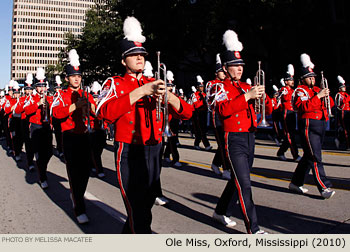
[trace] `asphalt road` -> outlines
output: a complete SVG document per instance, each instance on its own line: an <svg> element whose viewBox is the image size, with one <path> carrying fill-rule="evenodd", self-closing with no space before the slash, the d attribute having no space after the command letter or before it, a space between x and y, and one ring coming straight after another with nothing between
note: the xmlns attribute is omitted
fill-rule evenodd
<svg viewBox="0 0 350 252"><path fill-rule="evenodd" d="M21 161L17 162L6 154L4 147L0 148L0 234L116 234L121 232L126 215L120 192L117 185L112 142L108 141L108 145L102 154L106 177L101 180L92 172L86 193L87 211L91 223L85 225L78 225L73 214L65 165L59 158L53 156L50 161L48 171L49 188L44 190L39 187L37 171L29 172L26 165L24 152ZM296 234L301 233L316 234L341 233L350 235L350 152L330 150L324 151L323 158L327 175L332 182L336 193L333 198L325 200L320 196L310 174L306 180L306 186L310 191L305 195L294 194L288 190L289 181L297 164L291 160L290 151L287 155L288 161L281 161L276 158L277 147L272 141L257 139L253 172L252 174L253 198L256 205L260 227L270 233L283 234ZM171 201L165 206L153 206L153 233L172 234L234 234L246 232L238 206L233 201L230 207L230 212L237 225L233 228L227 228L211 219L214 209L227 181L212 172L210 168L216 147L214 137L209 137L214 148L210 151L198 150L193 149L193 141L188 134L181 134L179 152L183 167L177 168L164 164L161 175L163 193Z"/></svg>

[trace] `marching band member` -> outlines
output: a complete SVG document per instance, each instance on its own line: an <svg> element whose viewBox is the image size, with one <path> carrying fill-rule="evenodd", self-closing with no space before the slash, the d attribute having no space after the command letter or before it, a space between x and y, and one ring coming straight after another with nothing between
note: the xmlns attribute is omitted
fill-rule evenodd
<svg viewBox="0 0 350 252"><path fill-rule="evenodd" d="M350 96L346 91L346 87L345 80L340 76L337 77L337 78L339 85L339 91L336 95L335 97L335 101L337 108L337 112L338 124L343 131L345 136L346 148L348 151L350 148ZM339 136L335 139L337 147L338 149L339 147Z"/></svg>
<svg viewBox="0 0 350 252"><path fill-rule="evenodd" d="M304 154L297 166L288 189L302 194L308 191L304 186L303 188L305 176L309 171L311 169L313 173L313 178L322 197L326 199L331 198L335 192L331 188L331 183L326 176L322 161L322 154L321 150L326 128L326 122L329 116L325 102L326 96L330 97L328 88L321 89L315 85L315 77L316 75L313 70L314 66L308 54L302 54L300 58L302 63L301 74L301 85L298 86L294 92L293 102L298 114L298 127L300 132L301 142ZM333 107L333 100L330 98L328 106Z"/></svg>
<svg viewBox="0 0 350 252"><path fill-rule="evenodd" d="M23 143L23 139L21 126L22 126L21 120L22 114L19 112L16 113L16 108L19 107L20 99L21 97L19 84L15 81L14 80L13 89L13 96L11 100L10 101L10 107L5 108L5 112L10 115L9 116L9 127L13 141L15 159L16 161L20 161L21 160L21 156L20 156L22 149Z"/></svg>
<svg viewBox="0 0 350 252"><path fill-rule="evenodd" d="M277 146L280 146L281 136L282 135L280 126L281 108L281 102L280 98L281 94L279 88L278 90L277 86L273 85L274 93L273 92L273 96L271 99L273 112L272 110L272 117L274 136L273 140L276 142ZM284 79L280 80L283 81L283 80Z"/></svg>
<svg viewBox="0 0 350 252"><path fill-rule="evenodd" d="M201 150L199 145L202 140L205 150L210 150L212 147L209 142L207 138L207 114L208 108L206 102L206 95L204 91L203 78L199 75L196 76L197 80L197 91L193 94L192 99L192 103L194 108L193 117L193 123L195 134L195 140L194 145L195 149Z"/></svg>
<svg viewBox="0 0 350 252"><path fill-rule="evenodd" d="M64 154L63 153L62 134L61 124L61 120L57 119L56 117L52 117L52 123L53 129L55 136L56 143L56 147L58 154L59 158L63 158ZM58 74L55 78L55 84L54 88L55 92L53 100L54 99L57 99L55 98L60 97L60 93L63 92L61 84L62 84L61 78ZM52 107L50 110L50 114L52 115Z"/></svg>
<svg viewBox="0 0 350 252"><path fill-rule="evenodd" d="M285 86L281 88L280 92L281 96L282 115L281 116L283 128L284 138L282 144L279 149L277 153L278 158L284 161L287 160L284 154L290 147L293 158L297 163L301 158L298 154L298 149L295 136L296 134L296 114L294 111L291 100L292 98L294 83L294 68L292 64L288 64L288 69L284 78Z"/></svg>
<svg viewBox="0 0 350 252"><path fill-rule="evenodd" d="M105 174L103 170L102 160L101 157L103 150L106 145L106 134L105 129L106 125L103 120L101 120L94 115L90 115L90 119L92 131L90 134L91 142L92 161L95 169L99 178L104 178ZM92 95L95 102L97 105L98 100L98 96L99 96L102 88L100 84L96 81L94 81L91 87L91 95Z"/></svg>
<svg viewBox="0 0 350 252"><path fill-rule="evenodd" d="M216 56L216 70L215 74L217 79L211 81L207 83L206 88L207 95L206 93L208 108L212 113L212 121L215 133L215 137L218 145L215 155L212 161L211 168L216 174L221 174L223 178L230 180L231 178L231 171L229 167L228 161L225 154L224 137L224 133L222 124L216 111L216 99L221 95L220 91L222 91L221 86L226 77L225 73L222 67L220 56L218 53ZM221 166L223 167L223 171L222 175L219 168Z"/></svg>
<svg viewBox="0 0 350 252"><path fill-rule="evenodd" d="M3 117L4 123L4 131L6 139L7 149L7 153L10 155L14 154L14 149L13 140L11 135L10 126L10 119L12 118L11 107L12 107L10 101L12 100L13 96L13 90L14 80L10 80L9 84L5 87L6 92L5 97L6 102L5 103L3 106L4 112L4 119Z"/></svg>
<svg viewBox="0 0 350 252"><path fill-rule="evenodd" d="M232 179L228 181L223 193L219 200L214 213L213 218L229 227L233 227L236 223L226 216L227 207L234 193L237 193L247 232L262 234L267 232L259 229L256 211L252 196L250 174L252 167L254 158L255 138L255 131L257 127L257 119L254 108L254 103L256 99L261 99L265 93L265 88L263 85L253 86L240 81L243 71L244 63L239 52L243 49L242 43L238 39L237 34L231 30L227 30L223 36L223 40L227 50L220 54L226 76L227 77L224 81L224 89L225 93L217 100L217 110L223 123L223 127L225 134L225 146L226 154L229 160L232 171ZM272 112L271 100L266 96L265 110L267 114Z"/></svg>
<svg viewBox="0 0 350 252"><path fill-rule="evenodd" d="M0 93L0 139L7 138L5 137L4 124L4 118L5 114L4 110L4 106L6 102L5 94L4 90L1 90Z"/></svg>
<svg viewBox="0 0 350 252"><path fill-rule="evenodd" d="M73 203L73 210L79 224L84 224L89 222L89 218L86 214L86 209L84 199L84 194L86 190L91 170L91 153L88 127L90 127L87 123L88 111L93 114L95 110L95 103L92 96L83 97L83 91L81 87L82 81L82 72L80 68L79 56L74 48L68 52L69 62L65 68L66 80L68 83L68 89L64 92L60 92L60 96L56 97L55 102L52 107L52 115L61 121L63 148L64 157L66 161L66 168L69 180L71 194L70 196Z"/></svg>
<svg viewBox="0 0 350 252"><path fill-rule="evenodd" d="M34 154L31 142L30 135L30 125L29 118L26 114L24 110L24 105L28 103L33 101L32 93L33 91L33 75L29 72L26 79L24 88L25 96L24 96L19 99L19 102L14 110L16 114L21 114L21 126L23 139L24 141L27 160L27 163L29 171L31 171L35 168L34 163Z"/></svg>
<svg viewBox="0 0 350 252"><path fill-rule="evenodd" d="M37 82L35 86L37 94L33 96L33 99L24 104L24 110L26 114L29 118L30 126L30 136L34 154L38 170L39 178L42 189L48 188L47 175L47 167L50 159L52 155L52 132L50 122L50 114L49 110L53 100L52 97L47 96L47 82L43 80L45 80L45 72L43 68L38 68L36 75Z"/></svg>
<svg viewBox="0 0 350 252"><path fill-rule="evenodd" d="M152 209L156 197L155 192L159 178L159 172L160 168L159 159L161 147L163 118L157 118L157 99L167 91L163 80L148 81L142 74L147 53L142 44L145 40L140 23L133 17L128 17L124 22L123 28L125 36L121 42L122 62L126 70L124 77L116 76L108 79L109 91L100 104L98 110L102 118L115 124L115 159L118 181L128 216L127 220L124 226L123 233L151 233ZM178 118L189 119L192 114L192 107L168 91L169 113Z"/></svg>

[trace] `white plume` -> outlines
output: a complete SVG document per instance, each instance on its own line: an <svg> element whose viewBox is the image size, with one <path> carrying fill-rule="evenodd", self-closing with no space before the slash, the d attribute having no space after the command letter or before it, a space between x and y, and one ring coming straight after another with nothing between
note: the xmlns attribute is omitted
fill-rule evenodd
<svg viewBox="0 0 350 252"><path fill-rule="evenodd" d="M0 96L2 97L6 94L5 93L3 90L0 92Z"/></svg>
<svg viewBox="0 0 350 252"><path fill-rule="evenodd" d="M146 39L142 34L142 30L140 22L134 17L127 17L124 22L123 27L123 31L126 39L130 41L134 41L138 42L143 43L147 40Z"/></svg>
<svg viewBox="0 0 350 252"><path fill-rule="evenodd" d="M69 62L71 66L76 67L80 66L79 57L79 56L76 50L74 49L73 49L69 51L68 58Z"/></svg>
<svg viewBox="0 0 350 252"><path fill-rule="evenodd" d="M9 85L5 85L5 92L8 93L9 87Z"/></svg>
<svg viewBox="0 0 350 252"><path fill-rule="evenodd" d="M252 85L252 82L250 78L247 78L246 81L247 84Z"/></svg>
<svg viewBox="0 0 350 252"><path fill-rule="evenodd" d="M14 80L10 80L9 85L8 83L8 87L13 87L14 85L15 80L14 82Z"/></svg>
<svg viewBox="0 0 350 252"><path fill-rule="evenodd" d="M276 85L273 85L273 90L274 88L275 92L278 92L278 87L277 89Z"/></svg>
<svg viewBox="0 0 350 252"><path fill-rule="evenodd" d="M26 77L26 81L24 81L28 84L33 84L33 77L32 73L28 73Z"/></svg>
<svg viewBox="0 0 350 252"><path fill-rule="evenodd" d="M34 95L38 94L36 93L38 92L34 89L32 93Z"/></svg>
<svg viewBox="0 0 350 252"><path fill-rule="evenodd" d="M195 87L193 86L191 86L191 90L194 92L196 92L197 91Z"/></svg>
<svg viewBox="0 0 350 252"><path fill-rule="evenodd" d="M305 67L311 67L312 69L314 68L314 64L311 61L310 56L305 53L301 55L300 58L301 62L304 68Z"/></svg>
<svg viewBox="0 0 350 252"><path fill-rule="evenodd" d="M337 77L338 82L342 84L346 83L345 82L345 81L339 74Z"/></svg>
<svg viewBox="0 0 350 252"><path fill-rule="evenodd" d="M20 89L19 85L17 81L14 81L13 84L13 89L17 90Z"/></svg>
<svg viewBox="0 0 350 252"><path fill-rule="evenodd" d="M288 64L287 69L287 73L288 73L292 76L294 76L294 66L292 64Z"/></svg>
<svg viewBox="0 0 350 252"><path fill-rule="evenodd" d="M168 70L166 74L167 74L167 80L172 81L174 81L174 73L173 75L172 71Z"/></svg>
<svg viewBox="0 0 350 252"><path fill-rule="evenodd" d="M197 78L197 82L202 83L204 82L201 76L199 75L197 75L196 78Z"/></svg>
<svg viewBox="0 0 350 252"><path fill-rule="evenodd" d="M281 78L280 82L281 86L285 87L283 86L285 86L284 78Z"/></svg>
<svg viewBox="0 0 350 252"><path fill-rule="evenodd" d="M152 71L153 69L153 68L150 62L148 61L146 61L145 64L144 71L144 75L147 77L152 77L154 76Z"/></svg>
<svg viewBox="0 0 350 252"><path fill-rule="evenodd" d="M227 50L232 51L241 51L243 50L243 46L241 42L238 39L238 35L232 30L228 30L224 33L223 38L223 44L226 46Z"/></svg>
<svg viewBox="0 0 350 252"><path fill-rule="evenodd" d="M220 54L216 54L216 64L221 64L219 65L223 64L221 62Z"/></svg>
<svg viewBox="0 0 350 252"><path fill-rule="evenodd" d="M62 84L62 83L61 79L59 75L56 75L55 80L58 85Z"/></svg>
<svg viewBox="0 0 350 252"><path fill-rule="evenodd" d="M93 93L97 93L97 92L101 91L102 87L97 81L94 81L92 85L91 90Z"/></svg>
<svg viewBox="0 0 350 252"><path fill-rule="evenodd" d="M38 69L37 67L36 78L36 79L40 81L40 80L44 80L45 78L45 71L44 69L39 67Z"/></svg>
<svg viewBox="0 0 350 252"><path fill-rule="evenodd" d="M180 94L183 94L183 92L184 94L183 89L180 88L179 91Z"/></svg>

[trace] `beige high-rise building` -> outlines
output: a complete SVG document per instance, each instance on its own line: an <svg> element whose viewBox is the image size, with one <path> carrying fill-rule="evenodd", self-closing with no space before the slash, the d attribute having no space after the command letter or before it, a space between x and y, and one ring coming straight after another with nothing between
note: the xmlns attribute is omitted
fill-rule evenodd
<svg viewBox="0 0 350 252"><path fill-rule="evenodd" d="M65 47L64 42L65 34L70 33L77 35L81 33L85 23L85 15L88 10L97 3L105 2L102 0L13 0L12 40L11 55L11 79L24 79L28 72L35 73L37 67L45 67L48 65L55 65L58 60L58 54L61 48Z"/></svg>

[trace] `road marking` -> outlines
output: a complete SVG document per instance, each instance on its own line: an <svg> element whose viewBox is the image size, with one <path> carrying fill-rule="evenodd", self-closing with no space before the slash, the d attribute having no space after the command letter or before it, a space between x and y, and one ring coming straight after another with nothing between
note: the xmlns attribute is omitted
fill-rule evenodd
<svg viewBox="0 0 350 252"><path fill-rule="evenodd" d="M265 176L252 173L251 172L251 176L267 179L278 181L285 182L290 182L290 180L285 179L273 178ZM186 161L180 160L180 162L189 164L206 168L211 169L211 167L207 165L204 165L199 163L188 161ZM349 189L339 188L335 188L338 190L350 191ZM312 186L316 187L316 185L308 184L305 183L305 185Z"/></svg>
<svg viewBox="0 0 350 252"><path fill-rule="evenodd" d="M97 206L116 219L121 222L125 222L126 221L126 217L122 214L120 212L104 203L99 199L95 196L87 191L86 191L84 195L84 197L95 205Z"/></svg>

